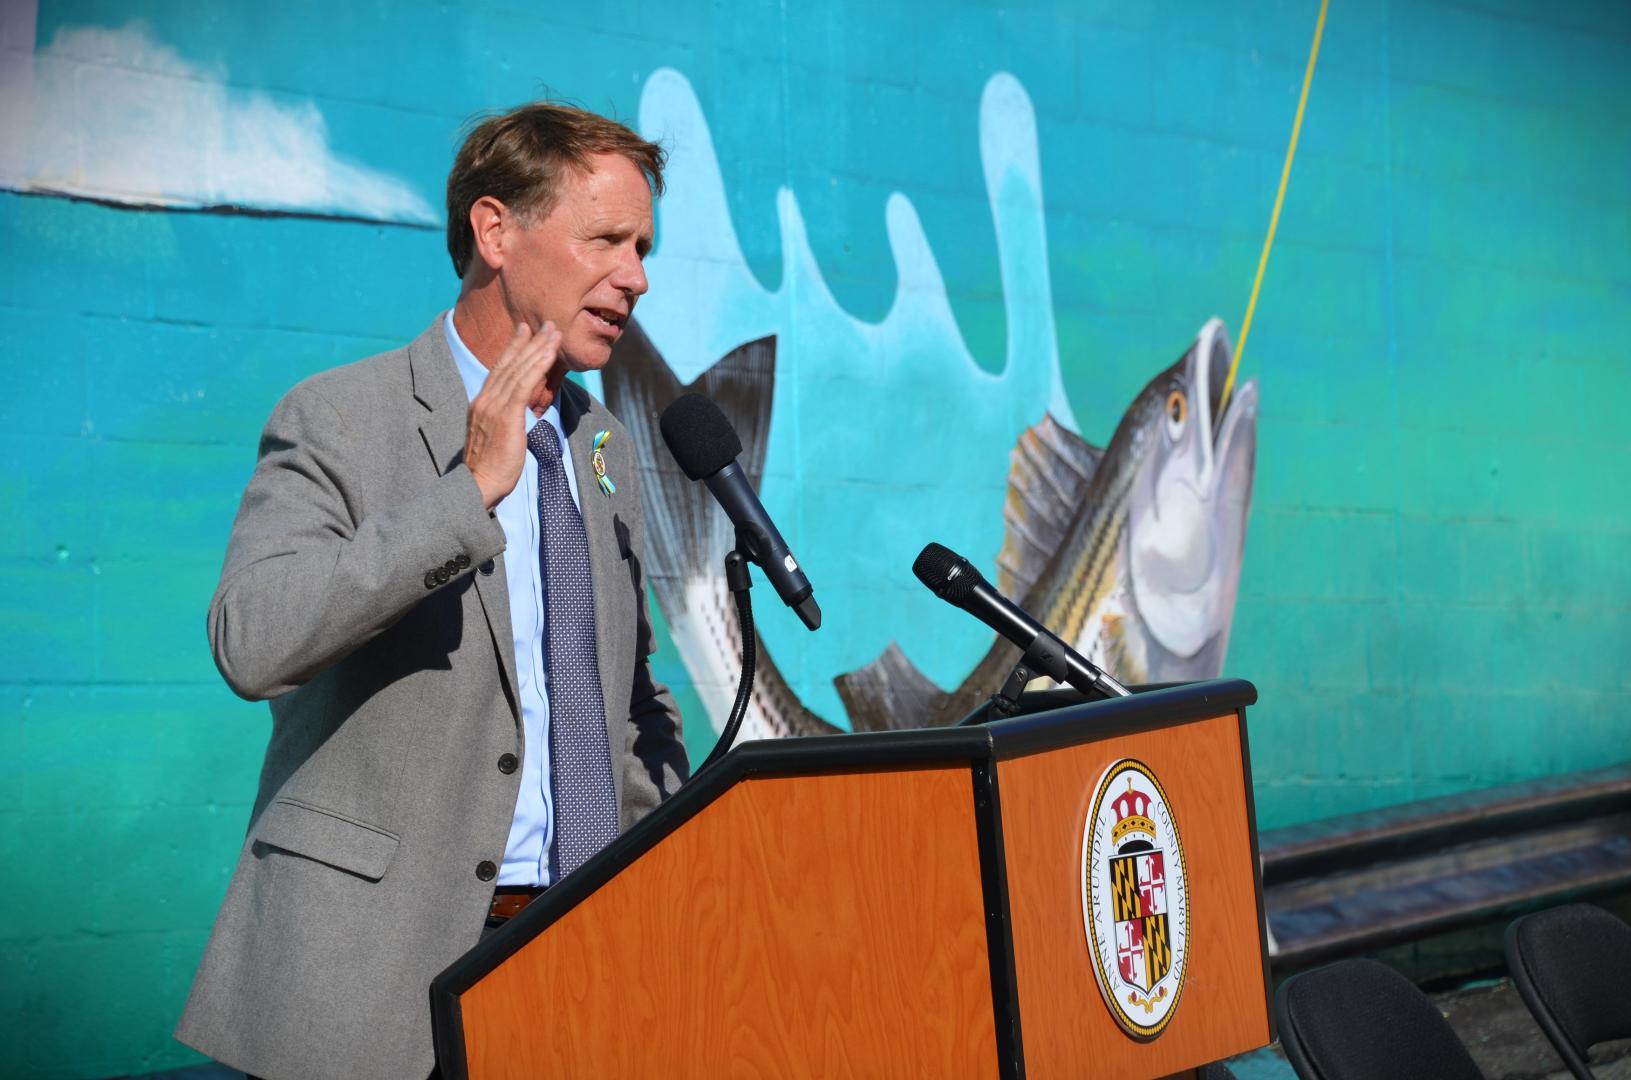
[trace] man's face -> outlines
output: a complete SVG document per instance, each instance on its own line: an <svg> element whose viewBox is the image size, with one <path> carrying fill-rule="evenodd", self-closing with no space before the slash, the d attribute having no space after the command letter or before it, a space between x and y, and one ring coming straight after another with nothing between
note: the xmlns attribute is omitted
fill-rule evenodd
<svg viewBox="0 0 1631 1080"><path fill-rule="evenodd" d="M650 185L639 167L619 154L592 155L589 170L564 169L557 201L546 215L530 224L519 226L500 275L506 301L515 317L538 329L551 320L562 333L562 352L569 367L579 372L603 368L638 299L649 287L641 262L654 242Z"/></svg>

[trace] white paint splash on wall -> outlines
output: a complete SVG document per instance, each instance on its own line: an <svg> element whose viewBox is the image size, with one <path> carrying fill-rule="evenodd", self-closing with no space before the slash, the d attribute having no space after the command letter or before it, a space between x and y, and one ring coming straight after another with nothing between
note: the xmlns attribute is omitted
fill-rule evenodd
<svg viewBox="0 0 1631 1080"><path fill-rule="evenodd" d="M778 288L768 290L756 280L741 249L729 210L720 163L702 107L684 74L661 68L647 80L640 106L640 131L670 148L657 249L646 264L652 291L639 302L638 318L677 376L688 383L735 347L768 334L777 336L777 375L762 497L811 574L828 623L843 631L809 635L797 621L768 605L757 627L805 705L831 720L844 716L831 678L866 664L895 639L942 685L955 684L990 637L974 620L946 619L943 603L913 580L908 568L926 540L938 540L990 568L1001 545L1009 453L1020 433L1049 411L1062 426L1076 430L1059 371L1034 108L1019 81L1004 72L990 78L980 101L980 148L992 219L970 225L995 228L1008 333L1005 363L993 374L976 363L959 330L941 271L913 202L899 191L889 195L882 216L899 285L888 311L878 323L854 318L835 299L816 260L795 192L784 186L776 196L784 270ZM721 666L714 643L670 614L670 631L706 705L722 722L734 691L734 657ZM765 735L750 716L743 739Z"/></svg>
<svg viewBox="0 0 1631 1080"><path fill-rule="evenodd" d="M193 63L153 36L143 23L133 22L121 28L64 27L38 53L10 47L0 53L0 84L8 97L2 128L8 146L0 157L0 186L143 206L193 207L230 206L276 211L353 216L374 220L434 224L440 217L407 182L338 156L330 146L324 116L311 101L278 101L263 93L230 88L225 69Z"/></svg>

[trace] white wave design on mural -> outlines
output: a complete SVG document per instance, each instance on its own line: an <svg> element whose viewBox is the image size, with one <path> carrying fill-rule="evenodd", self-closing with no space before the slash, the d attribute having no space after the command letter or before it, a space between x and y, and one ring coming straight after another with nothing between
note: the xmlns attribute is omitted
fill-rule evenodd
<svg viewBox="0 0 1631 1080"><path fill-rule="evenodd" d="M404 181L334 154L323 115L312 101L280 102L262 93L229 88L226 70L194 64L154 37L143 23L133 22L121 28L64 27L37 53L8 47L0 80L8 98L4 127L8 147L0 158L0 186L143 206L168 207L239 207L270 211L338 215L393 222L436 224L440 217L419 193ZM17 19L15 10L5 21L13 28L34 19Z"/></svg>
<svg viewBox="0 0 1631 1080"><path fill-rule="evenodd" d="M911 562L925 541L939 540L991 566L1001 545L1009 453L1020 433L1047 413L1072 431L1076 425L1061 385L1048 264L1035 117L1028 95L1010 74L991 78L980 102L980 145L992 217L976 226L995 228L1008 329L1005 365L995 374L977 365L957 327L942 275L911 200L897 192L888 198L883 218L899 280L894 300L881 322L869 323L847 314L829 291L811 248L796 196L784 187L776 197L784 265L780 287L767 290L756 280L739 246L707 120L687 79L668 68L649 77L640 106L640 130L669 147L668 194L661 202L658 248L646 264L652 291L639 303L638 319L682 383L691 381L738 345L773 334L777 343L777 374L762 496L809 570L831 630L811 635L771 602L761 603L760 631L805 705L830 718L845 715L831 679L870 660L893 639L907 646L932 678L955 684L987 638L979 624L954 617L910 576ZM735 684L735 658L716 657L675 626L675 641L709 710L721 721ZM751 716L742 738L762 737Z"/></svg>

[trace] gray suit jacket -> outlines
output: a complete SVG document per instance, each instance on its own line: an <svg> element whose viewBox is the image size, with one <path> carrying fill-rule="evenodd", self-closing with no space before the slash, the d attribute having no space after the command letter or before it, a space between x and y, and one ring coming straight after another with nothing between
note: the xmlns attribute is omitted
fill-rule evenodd
<svg viewBox="0 0 1631 1080"><path fill-rule="evenodd" d="M411 345L305 379L278 404L263 434L258 464L240 506L207 624L216 663L238 695L271 701L273 727L246 841L177 1032L177 1038L227 1064L274 1080L424 1077L434 1065L427 992L432 977L478 941L493 888L483 863L501 865L521 777L498 768L503 754L523 754L505 574L505 537L462 461L469 404L438 320ZM625 829L677 788L688 770L673 699L652 677L647 658L653 646L643 575L644 541L637 466L629 436L599 402L570 382L561 387L561 418L572 452L593 574L598 653L621 823ZM614 432L603 452L616 494L604 495L592 472L592 436L604 428Z"/></svg>

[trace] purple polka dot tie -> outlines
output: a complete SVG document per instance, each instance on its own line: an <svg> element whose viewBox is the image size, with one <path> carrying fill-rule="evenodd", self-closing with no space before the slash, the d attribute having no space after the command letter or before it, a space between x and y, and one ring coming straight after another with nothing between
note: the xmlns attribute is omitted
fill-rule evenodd
<svg viewBox="0 0 1631 1080"><path fill-rule="evenodd" d="M540 419L530 430L527 445L539 464L540 555L545 594L548 695L550 711L550 763L554 799L553 862L560 874L570 873L617 836L618 818L596 644L596 626L589 552L581 516L573 501L563 467L558 431L548 420Z"/></svg>

